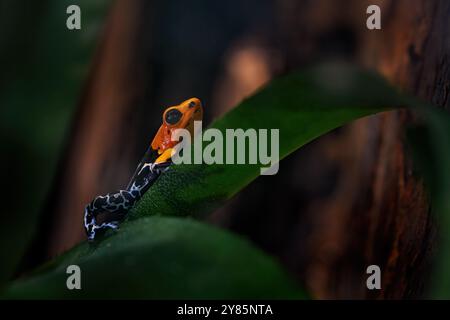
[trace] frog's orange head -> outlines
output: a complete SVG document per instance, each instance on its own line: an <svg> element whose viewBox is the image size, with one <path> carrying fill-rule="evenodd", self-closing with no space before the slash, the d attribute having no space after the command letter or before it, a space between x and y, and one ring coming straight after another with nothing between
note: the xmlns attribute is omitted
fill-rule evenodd
<svg viewBox="0 0 450 320"><path fill-rule="evenodd" d="M201 121L203 116L203 110L201 102L198 98L191 98L176 106L173 106L166 109L163 115L163 122L151 145L153 149L158 150L159 154L167 149L173 147L177 142L172 142L171 139L172 132L176 129L187 129L193 137L194 125L194 121Z"/></svg>

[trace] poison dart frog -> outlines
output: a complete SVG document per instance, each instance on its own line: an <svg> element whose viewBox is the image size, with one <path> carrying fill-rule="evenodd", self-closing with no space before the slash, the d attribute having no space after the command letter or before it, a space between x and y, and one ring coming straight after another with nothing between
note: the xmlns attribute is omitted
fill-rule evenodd
<svg viewBox="0 0 450 320"><path fill-rule="evenodd" d="M85 207L84 218L84 226L89 241L94 240L99 230L113 229L117 229L119 224L126 216L128 212L134 205L153 184L161 174L168 170L172 163L171 158L174 147L180 142L171 140L172 132L176 129L187 129L193 137L194 121L201 121L203 114L203 108L200 100L196 98L191 98L176 106L169 107L164 111L162 124L158 130L155 136L129 182L126 189L116 192L98 196ZM107 216L102 223L97 222L100 214L106 214Z"/></svg>

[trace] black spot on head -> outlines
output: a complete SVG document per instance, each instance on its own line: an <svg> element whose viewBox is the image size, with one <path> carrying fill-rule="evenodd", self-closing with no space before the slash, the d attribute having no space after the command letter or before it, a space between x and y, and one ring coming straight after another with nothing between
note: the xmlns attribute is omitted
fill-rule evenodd
<svg viewBox="0 0 450 320"><path fill-rule="evenodd" d="M189 108L192 108L196 106L196 102L195 101L191 101L189 104Z"/></svg>

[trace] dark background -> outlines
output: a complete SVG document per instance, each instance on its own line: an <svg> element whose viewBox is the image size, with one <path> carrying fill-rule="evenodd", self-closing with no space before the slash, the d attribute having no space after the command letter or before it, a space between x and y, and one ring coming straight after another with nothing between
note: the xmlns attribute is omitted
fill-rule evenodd
<svg viewBox="0 0 450 320"><path fill-rule="evenodd" d="M380 1L338 0L279 0L219 1L201 0L181 1L118 0L114 1L91 1L82 7L82 18L103 10L105 17L79 31L66 31L64 2L46 1L36 4L8 1L0 1L0 52L2 71L0 78L1 132L3 160L2 171L3 217L1 243L2 250L22 251L28 239L32 240L19 266L10 266L17 276L83 240L82 216L84 205L94 197L125 185L159 125L163 109L193 96L199 97L205 106L205 123L221 115L274 77L326 59L348 60L379 72L395 85L438 106L449 109L450 56L450 2L417 0ZM318 298L408 298L421 296L434 246L435 230L422 184L415 176L411 161L405 149L401 128L412 119L405 111L383 114L363 119L336 130L296 152L282 162L278 175L260 177L210 217L209 221L241 234L274 256ZM383 290L370 292L365 288L366 266L378 264L383 272ZM382 30L369 31L366 27L366 7L377 3L382 9ZM78 87L70 82L72 71L81 79ZM32 206L37 214L31 217Z"/></svg>

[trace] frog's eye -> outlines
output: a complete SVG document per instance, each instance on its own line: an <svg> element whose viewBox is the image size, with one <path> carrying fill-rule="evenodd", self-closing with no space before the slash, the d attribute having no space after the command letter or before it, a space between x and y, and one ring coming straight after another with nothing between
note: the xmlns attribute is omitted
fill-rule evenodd
<svg viewBox="0 0 450 320"><path fill-rule="evenodd" d="M188 106L190 108L192 108L196 106L196 102L195 101L191 101Z"/></svg>
<svg viewBox="0 0 450 320"><path fill-rule="evenodd" d="M171 109L166 113L165 118L166 123L170 124L168 125L173 125L177 124L180 120L182 116L182 114L179 110L175 109Z"/></svg>

